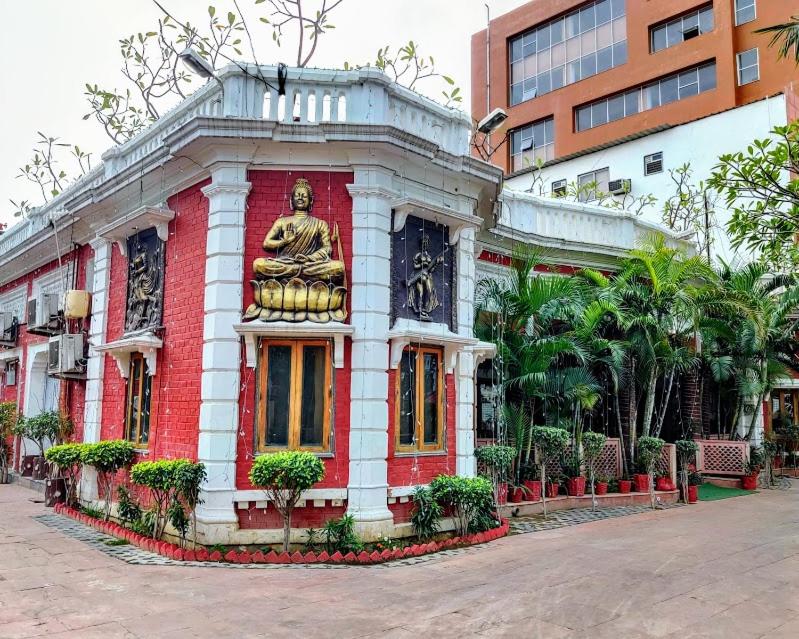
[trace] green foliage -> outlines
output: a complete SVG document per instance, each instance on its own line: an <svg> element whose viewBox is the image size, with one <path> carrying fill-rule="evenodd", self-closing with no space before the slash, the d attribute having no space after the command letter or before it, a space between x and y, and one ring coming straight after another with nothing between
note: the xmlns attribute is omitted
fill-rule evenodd
<svg viewBox="0 0 799 639"><path fill-rule="evenodd" d="M539 458L538 457L539 464L545 465L551 461L558 458L567 448L569 441L569 435L567 431L561 428L546 426L535 426L532 431L532 438L538 452Z"/></svg>
<svg viewBox="0 0 799 639"><path fill-rule="evenodd" d="M81 512L92 518L101 519L104 517L104 512L96 508L87 505L81 507Z"/></svg>
<svg viewBox="0 0 799 639"><path fill-rule="evenodd" d="M602 453L607 440L607 436L601 433L593 432L587 432L583 434L582 439L583 455L587 463L592 464Z"/></svg>
<svg viewBox="0 0 799 639"><path fill-rule="evenodd" d="M363 543L355 532L354 527L354 518L350 515L345 515L340 518L328 520L325 524L323 530L326 549L329 554L339 551L343 555L349 552L358 553L364 548Z"/></svg>
<svg viewBox="0 0 799 639"><path fill-rule="evenodd" d="M654 468L661 456L665 441L659 438L648 436L644 436L638 439L638 454L639 460L642 465L649 473L653 472Z"/></svg>
<svg viewBox="0 0 799 639"><path fill-rule="evenodd" d="M431 489L427 487L420 486L415 489L413 496L414 507L411 517L411 522L415 533L418 538L422 540L428 540L434 536L439 532L440 520L443 515L443 510L440 504L436 500Z"/></svg>
<svg viewBox="0 0 799 639"><path fill-rule="evenodd" d="M141 519L142 511L138 502L134 500L129 491L125 486L120 485L117 489L117 512L122 525L125 526L129 523L137 522Z"/></svg>
<svg viewBox="0 0 799 639"><path fill-rule="evenodd" d="M512 447L500 445L487 445L475 448L475 456L478 462L483 465L489 470L504 476L510 469L517 453Z"/></svg>
<svg viewBox="0 0 799 639"><path fill-rule="evenodd" d="M131 442L124 440L105 440L95 443L85 444L81 451L81 458L84 465L91 466L99 473L115 473L129 466L133 462L135 450L134 446Z"/></svg>
<svg viewBox="0 0 799 639"><path fill-rule="evenodd" d="M82 451L86 444L76 443L66 443L51 447L45 451L45 456L46 460L58 467L61 474L72 474L74 468L82 466Z"/></svg>
<svg viewBox="0 0 799 639"><path fill-rule="evenodd" d="M693 472L688 474L688 485L693 486L701 486L704 482L704 478L699 472Z"/></svg>
<svg viewBox="0 0 799 639"><path fill-rule="evenodd" d="M186 512L184 505L175 495L173 495L166 512L167 519L171 525L178 533L183 541L188 531L190 523L190 519Z"/></svg>
<svg viewBox="0 0 799 639"><path fill-rule="evenodd" d="M322 543L322 531L312 528L308 528L306 532L307 538L303 549L303 553L312 552L317 552Z"/></svg>
<svg viewBox="0 0 799 639"><path fill-rule="evenodd" d="M686 468L690 464L694 462L700 446L693 440L679 440L675 442L677 455L680 462L680 468Z"/></svg>
<svg viewBox="0 0 799 639"><path fill-rule="evenodd" d="M10 453L11 448L9 440L14 433L14 428L18 420L15 402L10 401L8 402L0 402L0 484L4 483L7 479Z"/></svg>
<svg viewBox="0 0 799 639"><path fill-rule="evenodd" d="M56 411L45 411L35 416L31 417L20 416L13 433L25 437L36 442L40 450L40 454L44 453L44 442L48 440L55 443L62 441L71 434L74 429L71 420Z"/></svg>
<svg viewBox="0 0 799 639"><path fill-rule="evenodd" d="M283 550L288 552L290 540L291 515L303 491L309 489L324 478L324 465L315 454L305 451L282 451L257 457L249 473L250 480L253 485L263 488L283 518L284 524L284 537Z"/></svg>
<svg viewBox="0 0 799 639"><path fill-rule="evenodd" d="M464 535L471 529L480 517L493 511L493 496L492 485L486 478L480 477L471 478L458 476L439 475L431 483L429 487L433 498L443 507L452 509L456 522L456 530L459 535Z"/></svg>

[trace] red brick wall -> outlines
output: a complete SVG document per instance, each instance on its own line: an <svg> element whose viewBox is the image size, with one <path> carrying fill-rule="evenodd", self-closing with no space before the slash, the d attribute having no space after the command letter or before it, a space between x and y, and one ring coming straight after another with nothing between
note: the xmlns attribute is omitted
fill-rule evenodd
<svg viewBox="0 0 799 639"><path fill-rule="evenodd" d="M346 505L333 507L331 500L326 500L325 507L308 507L298 508L292 513L292 528L310 528L321 529L328 520L343 516L346 511ZM237 510L240 529L280 529L284 524L281 516L271 503L267 509L256 509L251 502L250 508Z"/></svg>
<svg viewBox="0 0 799 639"><path fill-rule="evenodd" d="M308 180L314 191L313 215L326 221L332 229L334 223L338 223L347 274L347 281L351 283L352 225L352 202L345 186L353 181L352 173L309 171L250 171L248 178L252 185L248 200L248 208L246 218L244 308L253 301L251 285L253 260L265 255L262 246L264 237L278 217L291 214L289 199L290 191L296 179L303 177ZM348 482L350 398L350 340L345 340L345 367L334 369L334 409L333 426L334 440L332 457L324 458L325 478L317 487L346 487ZM242 388L240 399L240 427L237 448L236 486L239 490L252 488L248 476L254 458L255 442L255 404L256 382L255 369L247 368L243 363L241 372ZM307 507L307 515L297 512L296 525L318 526L312 522L328 509ZM256 516L252 510L246 517L239 516L241 527L266 527L262 512ZM338 516L344 512L343 508L333 510L327 517Z"/></svg>
<svg viewBox="0 0 799 639"><path fill-rule="evenodd" d="M185 457L196 460L197 450L203 339L203 309L208 202L200 190L208 182L202 182L168 199L168 207L175 212L175 218L169 225L169 238L166 244L163 325L163 347L157 355L157 369L152 381L151 418L148 459ZM104 373L102 439L124 438L126 380L122 377L114 359L106 354ZM127 291L127 261L115 246L112 250L108 313L107 340L111 341L121 337L124 329L125 302Z"/></svg>
<svg viewBox="0 0 799 639"><path fill-rule="evenodd" d="M444 410L446 449L440 454L423 453L418 455L406 454L396 455L394 451L396 438L395 389L397 370L393 369L389 371L389 395L388 399L389 411L388 481L390 487L413 486L428 483L440 474L452 475L456 474L456 441L455 424L456 402L455 381L453 374L446 374L444 380L446 400Z"/></svg>

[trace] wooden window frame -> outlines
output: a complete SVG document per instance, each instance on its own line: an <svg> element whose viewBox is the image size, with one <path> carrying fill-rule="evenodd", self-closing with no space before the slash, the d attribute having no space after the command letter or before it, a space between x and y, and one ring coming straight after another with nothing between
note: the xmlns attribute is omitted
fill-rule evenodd
<svg viewBox="0 0 799 639"><path fill-rule="evenodd" d="M152 403L152 394L151 377L147 368L146 358L139 352L132 352L130 356L126 393L125 434L127 440L132 442L136 448L145 449L149 447L149 436L152 429L152 419L150 419L147 442L141 441L141 419L146 377L150 379L150 391L148 397L149 404L147 408L149 414ZM138 403L136 412L138 419L134 429L131 424L134 374L135 363L140 361L141 371L138 382Z"/></svg>
<svg viewBox="0 0 799 639"><path fill-rule="evenodd" d="M434 452L441 452L445 450L444 441L444 410L445 396L443 361L443 349L439 347L419 346L406 346L403 352L410 352L415 354L414 403L416 407L416 418L414 426L414 437L415 443L410 445L401 445L400 440L401 408L401 360L397 368L395 383L395 450L399 453ZM424 393L424 369L423 362L425 354L432 354L437 357L438 365L438 428L436 444L424 444L424 411L422 410Z"/></svg>
<svg viewBox="0 0 799 639"><path fill-rule="evenodd" d="M256 402L256 448L259 453L265 453L289 450L300 450L327 454L331 449L330 439L332 415L332 376L331 345L330 340L318 339L279 339L261 338L259 341ZM303 349L307 346L321 346L325 348L325 393L324 420L321 446L300 446L302 376L302 359ZM286 346L291 348L291 377L289 389L289 407L288 446L271 446L266 444L267 422L267 405L266 398L268 374L268 346ZM296 396L300 401L293 401Z"/></svg>

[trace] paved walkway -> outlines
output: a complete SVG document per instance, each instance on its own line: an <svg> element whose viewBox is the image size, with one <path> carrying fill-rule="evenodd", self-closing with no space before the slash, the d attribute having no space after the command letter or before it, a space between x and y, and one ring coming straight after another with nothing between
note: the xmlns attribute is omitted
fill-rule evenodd
<svg viewBox="0 0 799 639"><path fill-rule="evenodd" d="M30 500L38 495L18 486L0 486L0 637L96 638L209 637L390 637L399 639L485 637L561 638L718 637L741 639L752 637L799 638L799 488L616 518L506 538L470 552L388 570L373 566L319 571L290 568L264 571L163 566L133 566L105 554L34 519L48 511Z"/></svg>

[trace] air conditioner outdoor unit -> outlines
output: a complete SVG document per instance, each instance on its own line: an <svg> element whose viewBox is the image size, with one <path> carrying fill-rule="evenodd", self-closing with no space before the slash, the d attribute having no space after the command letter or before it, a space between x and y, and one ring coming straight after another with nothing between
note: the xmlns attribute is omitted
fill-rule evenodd
<svg viewBox="0 0 799 639"><path fill-rule="evenodd" d="M562 197L566 196L567 192L567 181L564 179L560 180L554 181L552 183L552 195L555 197Z"/></svg>
<svg viewBox="0 0 799 639"><path fill-rule="evenodd" d="M46 335L53 335L59 333L60 327L58 301L58 295L53 293L40 293L39 295L28 300L27 313L27 331L30 333Z"/></svg>
<svg viewBox="0 0 799 639"><path fill-rule="evenodd" d="M631 192L631 179L617 179L615 180L610 180L608 184L608 189L610 194L615 195L622 195L627 194Z"/></svg>
<svg viewBox="0 0 799 639"><path fill-rule="evenodd" d="M86 368L86 362L84 356L84 338L82 334L62 334L50 338L48 346L48 374L53 376L70 378L81 377L85 376Z"/></svg>
<svg viewBox="0 0 799 639"><path fill-rule="evenodd" d="M18 321L11 311L0 311L0 346L13 347L17 346L18 328Z"/></svg>

